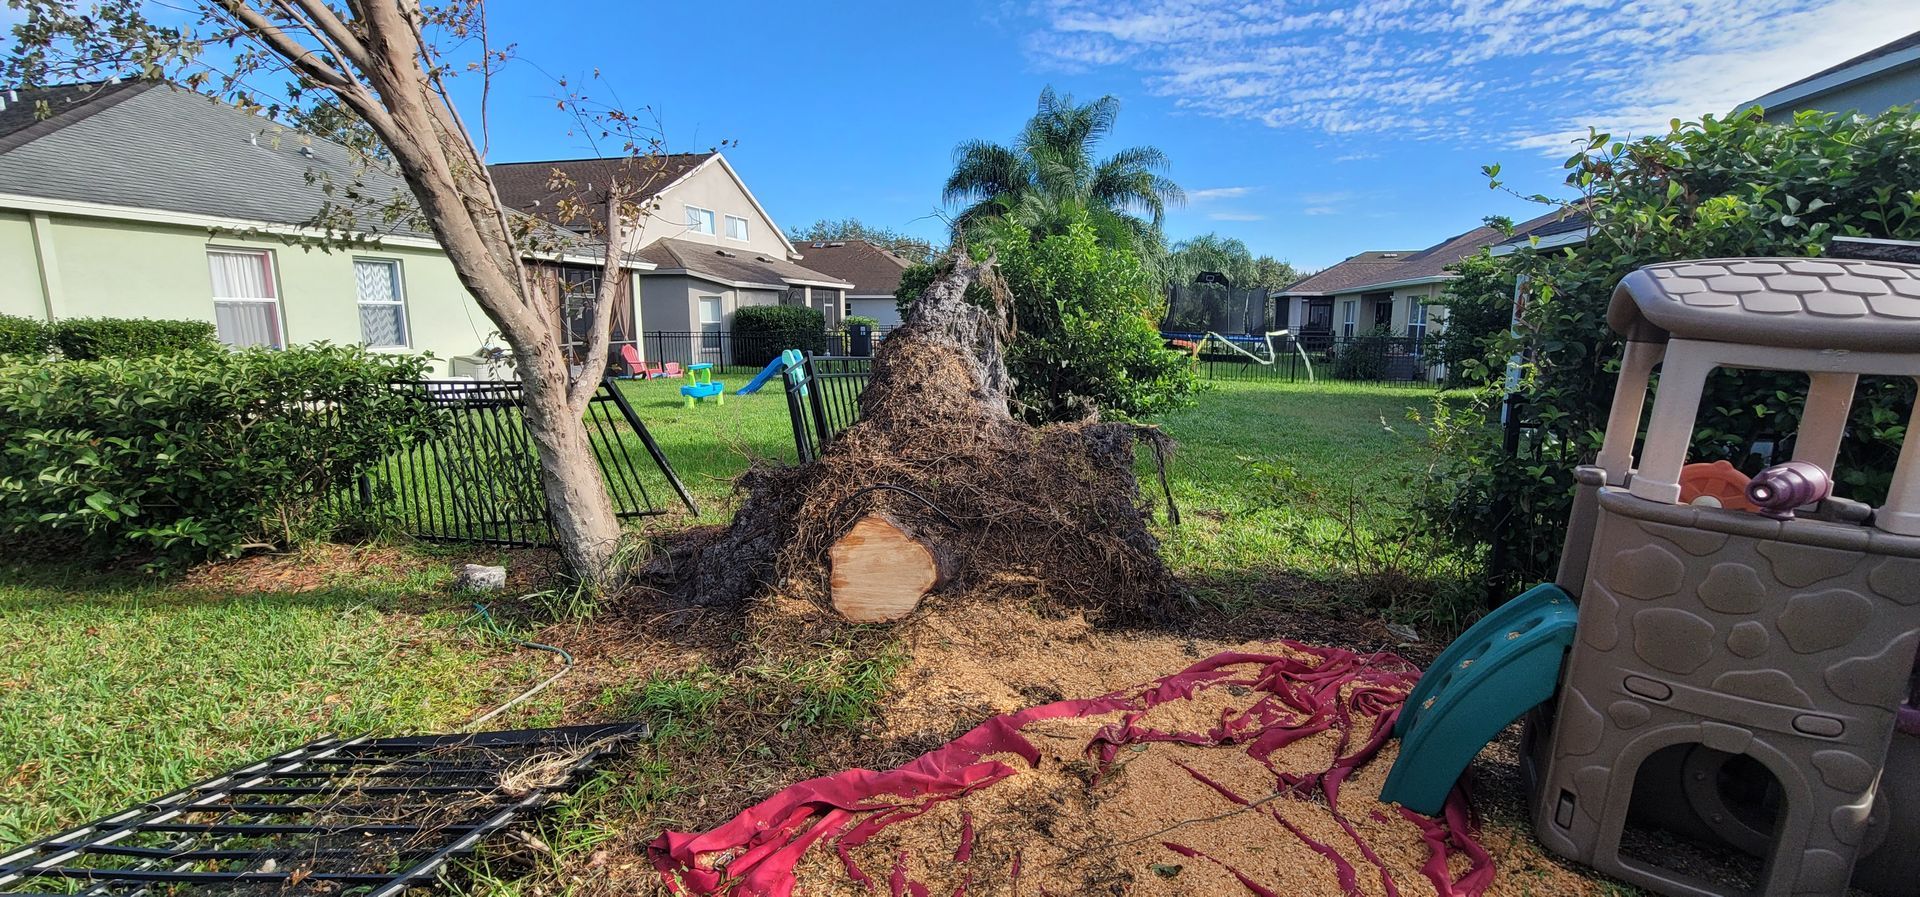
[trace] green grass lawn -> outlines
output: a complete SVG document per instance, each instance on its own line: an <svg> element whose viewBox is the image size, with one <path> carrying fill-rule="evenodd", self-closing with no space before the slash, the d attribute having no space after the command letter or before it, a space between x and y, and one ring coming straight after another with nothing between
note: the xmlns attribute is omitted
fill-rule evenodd
<svg viewBox="0 0 1920 897"><path fill-rule="evenodd" d="M237 764L329 734L447 731L541 677L551 660L522 653L471 624L469 603L445 588L455 556L484 560L485 551L374 547L378 563L355 549L324 548L286 564L289 569L329 569L331 578L297 593L266 591L273 584L168 580L134 573L100 574L65 566L0 566L0 846L114 810ZM1390 495L1394 478L1422 468L1422 443L1406 415L1433 402L1432 390L1365 386L1225 383L1204 392L1197 404L1161 422L1182 445L1169 475L1187 522L1161 532L1175 570L1225 605L1276 599L1271 584L1276 573L1326 584L1320 591L1336 595L1354 569L1341 555L1343 497ZM790 462L794 452L784 396L776 385L755 396L729 396L725 405L682 406L675 381L624 382L623 389L702 506L701 522L724 522L731 514L731 481L755 459ZM501 724L542 724L556 718L558 703L536 703ZM649 526L685 525L679 513Z"/></svg>
<svg viewBox="0 0 1920 897"><path fill-rule="evenodd" d="M1304 384L1227 382L1213 384L1194 406L1168 415L1160 424L1181 444L1169 477L1184 518L1181 526L1161 528L1165 555L1177 573L1205 584L1229 603L1256 599L1259 591L1251 588L1278 573L1315 580L1329 587L1331 600L1358 600L1376 585L1354 582L1354 575L1394 562L1416 575L1434 573L1434 559L1416 548L1402 556L1384 539L1407 507L1407 484L1427 467L1428 455L1420 425L1409 420L1409 412L1426 414L1440 394L1430 388L1343 383Z"/></svg>

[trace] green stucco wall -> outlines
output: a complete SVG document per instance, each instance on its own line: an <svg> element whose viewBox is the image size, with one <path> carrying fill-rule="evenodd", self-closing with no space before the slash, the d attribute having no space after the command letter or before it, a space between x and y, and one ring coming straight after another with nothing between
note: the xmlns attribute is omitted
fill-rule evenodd
<svg viewBox="0 0 1920 897"><path fill-rule="evenodd" d="M44 305L31 224L28 214L0 209L0 314L39 318L44 316Z"/></svg>
<svg viewBox="0 0 1920 897"><path fill-rule="evenodd" d="M409 248L325 252L284 245L278 241L210 233L199 228L51 215L45 238L54 250L57 289L52 312L56 318L100 316L213 320L210 276L205 254L209 248L263 249L273 254L288 345L323 341L352 345L361 340L352 260L362 257L400 261L407 310L410 351L436 354L435 373L446 374L445 358L473 352L494 328L460 285L449 262L436 250ZM0 312L45 318L33 228L26 214L0 210Z"/></svg>

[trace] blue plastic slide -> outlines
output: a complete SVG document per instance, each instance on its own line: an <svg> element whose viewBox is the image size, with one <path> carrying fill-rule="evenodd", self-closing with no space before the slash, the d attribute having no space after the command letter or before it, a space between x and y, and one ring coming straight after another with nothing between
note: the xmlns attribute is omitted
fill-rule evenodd
<svg viewBox="0 0 1920 897"><path fill-rule="evenodd" d="M794 350L786 350L770 362L753 378L744 386L737 391L735 395L746 395L755 393L769 380L784 370L790 363L789 355L798 356L799 353Z"/></svg>
<svg viewBox="0 0 1920 897"><path fill-rule="evenodd" d="M1381 800L1395 802L1422 814L1437 814L1461 773L1487 743L1528 710L1554 696L1562 663L1574 636L1578 610L1568 595L1555 585L1542 584L1507 602L1454 641L1425 673L1407 699L1396 722L1394 734L1401 739L1400 750L1381 793Z"/></svg>

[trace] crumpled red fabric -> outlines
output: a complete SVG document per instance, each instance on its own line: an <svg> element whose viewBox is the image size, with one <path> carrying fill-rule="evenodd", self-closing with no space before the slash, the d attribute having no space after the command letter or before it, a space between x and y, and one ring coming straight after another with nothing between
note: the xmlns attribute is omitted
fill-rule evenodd
<svg viewBox="0 0 1920 897"><path fill-rule="evenodd" d="M884 772L854 769L793 784L713 830L701 833L665 832L649 845L649 856L670 891L691 897L790 897L796 886L794 871L807 851L822 847L837 852L849 876L881 892L912 897L929 893L926 885L909 878L905 855L879 874L859 868L848 854L889 826L907 822L938 805L1013 777L1019 770L987 757L1011 754L1035 766L1041 754L1020 732L1034 721L1121 713L1119 719L1099 729L1084 750L1104 770L1126 746L1156 741L1205 746L1237 745L1272 768L1282 789L1293 796L1321 798L1357 848L1358 863L1336 846L1312 838L1265 804L1258 808L1331 864L1346 893L1357 893L1361 875L1377 878L1388 897L1401 893L1387 867L1338 808L1341 784L1379 752L1419 671L1392 653L1363 654L1284 641L1286 653L1223 652L1143 687L1089 699L1065 700L991 718L963 736L903 766ZM1476 842L1465 794L1456 787L1438 819L1399 809L1401 816L1419 828L1430 856L1420 872L1440 897L1477 897L1492 883L1494 871L1490 855ZM1151 707L1188 699L1213 686L1253 688L1260 696L1204 732L1166 732L1141 725ZM1295 742L1331 730L1338 733L1338 746L1328 769L1307 773L1279 769L1268 758ZM1256 897L1277 893L1216 857L1169 839L1162 846L1182 856L1218 864ZM1187 772L1232 803L1250 807L1269 795L1241 795L1187 767ZM969 824L952 860L964 863L973 846ZM1465 872L1455 875L1450 858L1464 857Z"/></svg>

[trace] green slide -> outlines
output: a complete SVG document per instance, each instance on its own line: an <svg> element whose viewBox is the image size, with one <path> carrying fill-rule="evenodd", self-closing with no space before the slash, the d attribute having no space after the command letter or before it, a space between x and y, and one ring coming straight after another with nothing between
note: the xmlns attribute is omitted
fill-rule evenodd
<svg viewBox="0 0 1920 897"><path fill-rule="evenodd" d="M1556 585L1543 583L1502 605L1453 642L1424 674L1408 698L1396 722L1394 734L1401 739L1400 751L1380 797L1425 814L1438 813L1456 780L1482 748L1516 718L1555 695L1561 665L1575 633L1577 610L1571 598Z"/></svg>

